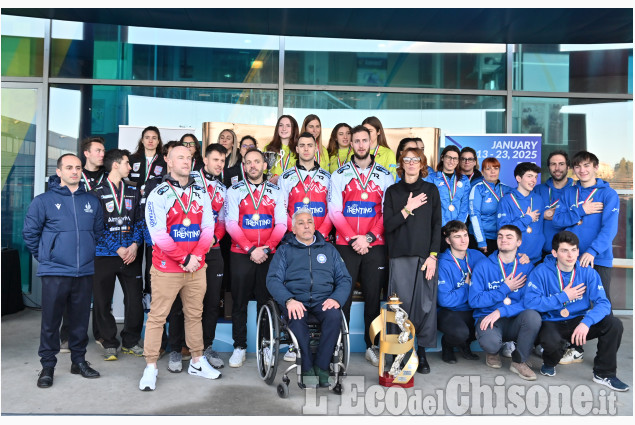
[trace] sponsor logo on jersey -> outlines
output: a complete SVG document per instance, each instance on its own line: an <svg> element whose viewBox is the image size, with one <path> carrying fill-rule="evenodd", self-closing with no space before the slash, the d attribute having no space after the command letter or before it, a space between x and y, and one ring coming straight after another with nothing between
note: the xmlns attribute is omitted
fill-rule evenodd
<svg viewBox="0 0 635 425"><path fill-rule="evenodd" d="M192 224L187 227L180 223L171 226L169 234L175 242L198 242L201 232L199 224Z"/></svg>
<svg viewBox="0 0 635 425"><path fill-rule="evenodd" d="M298 210L303 208L307 208L311 210L313 217L325 217L326 213L326 207L325 203L321 202L311 202L307 205L302 202L296 202L294 205L294 212Z"/></svg>
<svg viewBox="0 0 635 425"><path fill-rule="evenodd" d="M375 217L376 214L375 209L375 202L355 201L347 201L344 206L343 213L344 217L349 217L368 218Z"/></svg>
<svg viewBox="0 0 635 425"><path fill-rule="evenodd" d="M58 203L56 204L55 205L58 210L60 210L61 204Z"/></svg>
<svg viewBox="0 0 635 425"><path fill-rule="evenodd" d="M114 210L114 201L109 201L108 203L107 201L105 205L107 212L112 213Z"/></svg>
<svg viewBox="0 0 635 425"><path fill-rule="evenodd" d="M259 214L259 220L253 220L253 214L244 214L242 222L242 228L252 230L273 228L273 217L268 214Z"/></svg>
<svg viewBox="0 0 635 425"><path fill-rule="evenodd" d="M154 209L154 203L149 203L147 204L148 218L150 226L151 227L155 227L157 224L157 220L156 215Z"/></svg>
<svg viewBox="0 0 635 425"><path fill-rule="evenodd" d="M161 173L163 169L163 167L161 166L156 166L154 170L154 174L157 176L159 176Z"/></svg>
<svg viewBox="0 0 635 425"><path fill-rule="evenodd" d="M132 210L133 208L132 200L130 199L125 199L125 208L128 210Z"/></svg>

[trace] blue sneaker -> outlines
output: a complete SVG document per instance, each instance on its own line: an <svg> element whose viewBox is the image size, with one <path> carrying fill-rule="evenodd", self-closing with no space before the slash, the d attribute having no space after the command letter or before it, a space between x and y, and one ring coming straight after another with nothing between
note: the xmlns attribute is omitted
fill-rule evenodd
<svg viewBox="0 0 635 425"><path fill-rule="evenodd" d="M552 377L556 375L556 373L555 366L548 366L544 364L543 364L540 370L540 373L545 376L549 376Z"/></svg>
<svg viewBox="0 0 635 425"><path fill-rule="evenodd" d="M597 383L608 387L616 391L624 392L629 390L629 386L621 381L615 376L605 377L601 377L594 373L593 376L593 381Z"/></svg>

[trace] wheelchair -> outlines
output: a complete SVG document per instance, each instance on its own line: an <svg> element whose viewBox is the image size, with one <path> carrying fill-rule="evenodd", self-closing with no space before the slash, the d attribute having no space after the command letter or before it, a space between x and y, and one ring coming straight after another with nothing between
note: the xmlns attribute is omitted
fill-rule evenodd
<svg viewBox="0 0 635 425"><path fill-rule="evenodd" d="M298 386L302 389L307 388L302 382L301 367L302 355L307 355L299 350L296 337L288 327L288 319L282 314L275 300L271 299L261 307L258 314L256 336L257 334L257 366L260 378L268 385L272 384L275 379L280 359L280 345L293 343L296 348L296 361L284 371L281 382L277 387L277 392L280 398L287 398L289 394L290 372L296 370ZM350 358L350 344L348 328L343 312L342 314L341 327L337 342L335 346L329 369L330 375L335 378L330 381L329 389L338 395L342 393L342 379L346 372ZM311 351L308 355L314 355L317 351L320 334L320 322L310 314L307 319L309 330Z"/></svg>

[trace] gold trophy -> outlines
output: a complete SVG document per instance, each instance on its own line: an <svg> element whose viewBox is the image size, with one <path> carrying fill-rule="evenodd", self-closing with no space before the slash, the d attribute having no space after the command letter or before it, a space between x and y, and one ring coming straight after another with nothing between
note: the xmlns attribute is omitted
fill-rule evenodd
<svg viewBox="0 0 635 425"><path fill-rule="evenodd" d="M401 302L395 293L389 297L388 302L381 308L380 315L370 324L369 335L372 342L379 333L380 337L379 350L379 364L378 368L380 385L388 387L395 386L406 388L412 387L414 383L414 374L418 366L418 359L414 347L414 341L415 329L406 312L400 306ZM385 354L396 355L389 371L385 371ZM387 334L388 323L395 323L400 329L400 334ZM402 361L409 352L409 357L404 367L400 368Z"/></svg>

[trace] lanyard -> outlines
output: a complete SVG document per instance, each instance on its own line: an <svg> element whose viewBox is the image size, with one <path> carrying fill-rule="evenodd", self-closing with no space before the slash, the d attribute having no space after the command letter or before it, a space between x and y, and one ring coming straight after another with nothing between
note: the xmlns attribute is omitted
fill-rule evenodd
<svg viewBox="0 0 635 425"><path fill-rule="evenodd" d="M526 214L522 209L519 204L513 193L510 194L510 195L513 201L521 213L521 217L524 217ZM530 194L530 208L532 212L533 210L533 199Z"/></svg>
<svg viewBox="0 0 635 425"><path fill-rule="evenodd" d="M150 161L148 161L146 157L146 173L144 181L146 181L147 182L150 172L152 166L157 157L157 155L156 153Z"/></svg>
<svg viewBox="0 0 635 425"><path fill-rule="evenodd" d="M454 181L453 187L453 191L443 171L441 171L442 175L443 180L444 179L445 183L448 188L450 199L450 203L452 203L453 199L454 198L456 194L457 186L458 181L455 174L454 173L450 181Z"/></svg>
<svg viewBox="0 0 635 425"><path fill-rule="evenodd" d="M255 210L258 211L258 209L264 197L264 195L266 187L266 182L263 182L263 185L261 193L258 201L257 204L250 186L250 182L246 179L246 185L253 203Z"/></svg>
<svg viewBox="0 0 635 425"><path fill-rule="evenodd" d="M119 216L121 216L122 206L122 205L124 201L124 189L125 185L123 181L121 181L121 192L119 201L117 198L116 190L112 182L108 179L107 178L107 182L111 191L117 211Z"/></svg>
<svg viewBox="0 0 635 425"><path fill-rule="evenodd" d="M495 186L494 184L494 188L490 187L488 183L484 180L483 181L483 182L498 202L500 202L500 200L503 196L503 190L502 185L499 185L500 193L500 197L496 194L495 190Z"/></svg>
<svg viewBox="0 0 635 425"><path fill-rule="evenodd" d="M86 186L88 190L86 191L90 191L93 189L90 185L89 180L86 176L84 172L82 172L82 177ZM100 184L103 179L105 173L102 173L102 174L99 179L99 180L96 185L96 186Z"/></svg>

